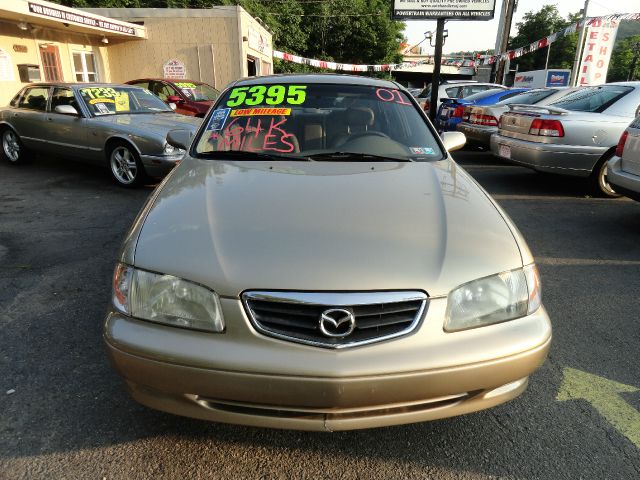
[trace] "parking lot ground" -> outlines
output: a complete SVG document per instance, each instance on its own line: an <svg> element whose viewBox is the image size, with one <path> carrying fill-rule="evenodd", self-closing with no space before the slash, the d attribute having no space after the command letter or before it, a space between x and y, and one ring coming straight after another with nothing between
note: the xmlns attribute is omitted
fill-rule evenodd
<svg viewBox="0 0 640 480"><path fill-rule="evenodd" d="M505 165L482 152L455 152L459 161L498 201L525 235L542 274L543 300L554 325L554 339L548 361L532 378L528 389L522 397L494 409L455 418L414 425L330 434L271 430L216 424L182 418L147 409L131 401L105 358L100 327L109 300L111 273L121 239L152 189L124 190L113 185L105 171L61 160L41 159L22 168L0 163L0 479L257 478L289 478L580 479L640 479L640 203L624 199L588 198L582 180L538 174L520 167Z"/></svg>

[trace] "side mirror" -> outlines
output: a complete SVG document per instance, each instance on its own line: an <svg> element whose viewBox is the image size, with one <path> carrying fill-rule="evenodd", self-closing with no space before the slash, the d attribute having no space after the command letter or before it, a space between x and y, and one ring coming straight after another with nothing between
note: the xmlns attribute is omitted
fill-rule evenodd
<svg viewBox="0 0 640 480"><path fill-rule="evenodd" d="M441 134L441 138L446 150L450 152L461 149L466 143L466 136L462 132L453 131L449 132L445 132Z"/></svg>
<svg viewBox="0 0 640 480"><path fill-rule="evenodd" d="M175 104L178 104L183 103L183 102L182 98L176 95L170 95L167 97L167 101L170 105L171 103Z"/></svg>
<svg viewBox="0 0 640 480"><path fill-rule="evenodd" d="M54 112L59 114L75 116L79 116L79 114L75 107L71 105L59 105L54 108Z"/></svg>
<svg viewBox="0 0 640 480"><path fill-rule="evenodd" d="M167 135L166 139L168 144L174 147L184 150L188 150L193 136L193 132L186 130L171 130Z"/></svg>

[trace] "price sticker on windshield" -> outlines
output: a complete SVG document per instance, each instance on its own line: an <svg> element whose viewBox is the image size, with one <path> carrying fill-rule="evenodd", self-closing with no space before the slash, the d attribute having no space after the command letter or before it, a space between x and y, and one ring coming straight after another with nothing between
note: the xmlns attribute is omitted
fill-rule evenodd
<svg viewBox="0 0 640 480"><path fill-rule="evenodd" d="M117 92L114 99L116 111L130 111L130 105L129 96L127 92Z"/></svg>
<svg viewBox="0 0 640 480"><path fill-rule="evenodd" d="M85 88L81 89L81 92L92 100L96 100L113 99L117 96L117 92L114 88L108 87L92 87L90 88Z"/></svg>
<svg viewBox="0 0 640 480"><path fill-rule="evenodd" d="M175 84L178 88L185 89L196 89L197 87L194 83L188 82L177 82L179 83L175 83Z"/></svg>
<svg viewBox="0 0 640 480"><path fill-rule="evenodd" d="M249 87L237 87L232 89L226 104L228 107L247 106L255 106L265 104L271 106L277 106L285 103L291 105L303 105L306 99L306 93L307 86L301 85L273 85L269 86L259 85Z"/></svg>

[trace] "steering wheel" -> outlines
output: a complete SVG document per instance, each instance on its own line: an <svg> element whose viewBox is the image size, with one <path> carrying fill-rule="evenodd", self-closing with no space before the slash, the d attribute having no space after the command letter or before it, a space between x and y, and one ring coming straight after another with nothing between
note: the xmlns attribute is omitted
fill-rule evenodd
<svg viewBox="0 0 640 480"><path fill-rule="evenodd" d="M353 135L350 135L344 143L348 143L360 138L368 136L375 136L383 138L390 139L390 137L386 134L382 132L376 131L367 131L369 132L364 132Z"/></svg>

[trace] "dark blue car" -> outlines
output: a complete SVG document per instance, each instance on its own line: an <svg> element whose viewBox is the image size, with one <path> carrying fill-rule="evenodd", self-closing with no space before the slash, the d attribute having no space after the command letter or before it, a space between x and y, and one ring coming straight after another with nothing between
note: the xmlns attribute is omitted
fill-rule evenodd
<svg viewBox="0 0 640 480"><path fill-rule="evenodd" d="M457 124L461 122L463 118L465 106L472 105L492 105L496 103L519 94L529 89L523 88L505 89L493 89L471 95L465 98L457 99L443 99L438 111L436 118L436 127L439 132L451 131L455 131Z"/></svg>

